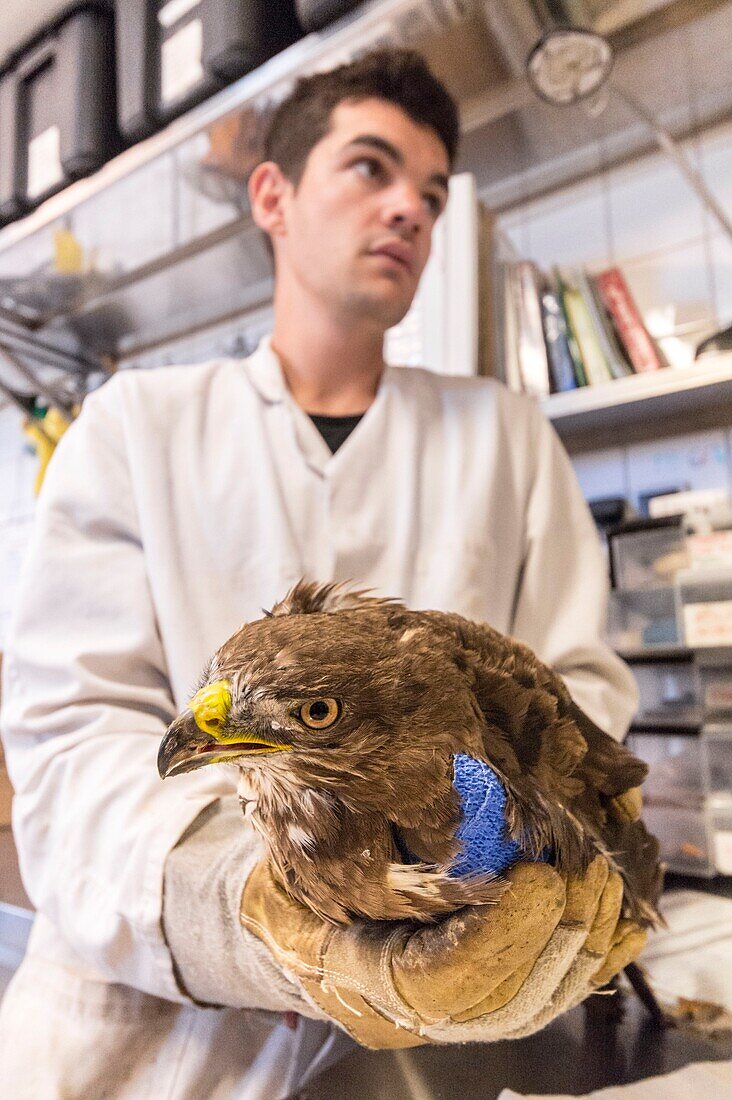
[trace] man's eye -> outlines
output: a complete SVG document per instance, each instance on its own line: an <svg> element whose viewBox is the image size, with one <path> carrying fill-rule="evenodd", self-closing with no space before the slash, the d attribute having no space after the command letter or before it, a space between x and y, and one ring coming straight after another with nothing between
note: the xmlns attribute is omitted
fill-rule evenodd
<svg viewBox="0 0 732 1100"><path fill-rule="evenodd" d="M425 196L425 201L428 208L435 218L438 218L442 212L442 202L438 196L429 194Z"/></svg>
<svg viewBox="0 0 732 1100"><path fill-rule="evenodd" d="M368 169L363 174L368 178L375 178L382 173L382 166L378 160L368 157L361 157L351 165L358 168L365 165Z"/></svg>

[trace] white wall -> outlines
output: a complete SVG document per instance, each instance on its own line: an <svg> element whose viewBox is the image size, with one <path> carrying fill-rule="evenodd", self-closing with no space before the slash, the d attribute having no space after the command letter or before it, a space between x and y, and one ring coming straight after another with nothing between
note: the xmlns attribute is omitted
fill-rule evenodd
<svg viewBox="0 0 732 1100"><path fill-rule="evenodd" d="M724 488L732 496L732 431L720 429L700 432L623 447L608 448L573 456L573 464L585 497L589 500L613 496L624 496L638 509L643 495L681 488L697 489Z"/></svg>

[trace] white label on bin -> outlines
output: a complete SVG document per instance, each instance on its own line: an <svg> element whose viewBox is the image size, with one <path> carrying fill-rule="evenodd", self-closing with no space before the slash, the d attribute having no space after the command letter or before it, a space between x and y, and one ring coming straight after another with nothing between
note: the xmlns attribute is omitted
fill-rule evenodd
<svg viewBox="0 0 732 1100"><path fill-rule="evenodd" d="M162 43L161 70L161 95L164 103L169 103L180 98L204 78L202 63L202 23L200 19L194 19Z"/></svg>
<svg viewBox="0 0 732 1100"><path fill-rule="evenodd" d="M728 830L721 830L717 829L714 834L714 849L715 855L714 860L717 871L721 874L732 875L732 831Z"/></svg>
<svg viewBox="0 0 732 1100"><path fill-rule="evenodd" d="M60 155L60 131L58 125L52 125L31 140L28 146L27 198L34 199L62 181L64 176Z"/></svg>
<svg viewBox="0 0 732 1100"><path fill-rule="evenodd" d="M712 566L729 567L732 563L732 530L721 530L700 534L687 535L687 546L689 553L691 567Z"/></svg>
<svg viewBox="0 0 732 1100"><path fill-rule="evenodd" d="M714 601L683 605L684 641L687 646L715 646L732 644L732 600Z"/></svg>
<svg viewBox="0 0 732 1100"><path fill-rule="evenodd" d="M710 710L732 710L732 684L722 680L709 683L706 687L704 694L704 707Z"/></svg>

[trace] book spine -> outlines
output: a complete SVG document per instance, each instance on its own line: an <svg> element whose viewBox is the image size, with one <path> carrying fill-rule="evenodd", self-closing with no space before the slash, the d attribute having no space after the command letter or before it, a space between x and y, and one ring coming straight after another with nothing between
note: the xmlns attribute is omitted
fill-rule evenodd
<svg viewBox="0 0 732 1100"><path fill-rule="evenodd" d="M523 386L519 361L518 342L518 295L516 290L517 274L515 261L503 264L503 293L505 328L504 333L504 357L503 370L505 382L509 389L515 392L523 392Z"/></svg>
<svg viewBox="0 0 732 1100"><path fill-rule="evenodd" d="M548 396L550 389L548 359L541 314L538 272L534 264L528 261L520 261L517 266L519 302L519 359L524 389L526 393L539 397Z"/></svg>
<svg viewBox="0 0 732 1100"><path fill-rule="evenodd" d="M557 299L560 305L565 324L568 346L573 365L575 378L578 387L586 386L588 382L581 353L566 306L565 296L567 288L559 270L556 266L553 270L553 277L556 288Z"/></svg>
<svg viewBox="0 0 732 1100"><path fill-rule="evenodd" d="M593 385L612 380L612 375L597 338L588 309L580 291L574 288L568 288L564 295L566 308L580 348L588 382Z"/></svg>
<svg viewBox="0 0 732 1100"><path fill-rule="evenodd" d="M576 285L584 300L593 325L598 342L613 379L625 377L633 373L618 345L603 304L590 277L586 272L579 270L576 276Z"/></svg>
<svg viewBox="0 0 732 1100"><path fill-rule="evenodd" d="M613 322L635 371L640 372L661 369L665 364L657 347L644 325L642 319L621 272L618 268L612 268L595 276L595 282L603 303Z"/></svg>
<svg viewBox="0 0 732 1100"><path fill-rule="evenodd" d="M549 289L545 289L541 297L542 317L550 370L555 392L565 392L577 387L573 362L568 343L565 319L557 294Z"/></svg>

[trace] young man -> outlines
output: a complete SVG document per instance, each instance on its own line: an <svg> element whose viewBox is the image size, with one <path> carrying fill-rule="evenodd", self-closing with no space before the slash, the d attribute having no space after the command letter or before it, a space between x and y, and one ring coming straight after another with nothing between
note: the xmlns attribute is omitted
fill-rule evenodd
<svg viewBox="0 0 732 1100"><path fill-rule="evenodd" d="M185 704L209 655L244 620L256 618L301 576L324 581L352 580L417 607L445 608L487 622L526 641L559 670L592 718L621 737L635 702L629 673L600 642L607 583L594 529L565 454L533 403L488 380L450 378L383 365L383 334L408 311L429 253L432 230L445 204L459 131L454 104L415 54L389 50L301 82L273 119L264 159L249 179L253 217L272 242L276 276L274 331L250 359L119 374L92 396L60 444L47 474L4 666L3 732L16 796L14 822L24 879L38 912L27 957L11 985L0 1018L0 1075L13 1099L64 1096L285 1097L349 1044L343 1028L365 1045L384 1047L517 1036L531 1032L577 1001L637 953L643 935L617 921L623 888L600 859L585 880L565 882L547 865L519 865L505 901L422 935L431 966L424 968L415 942L394 939L392 927L337 933L275 889L259 859L262 847L243 823L230 777L207 768L162 785L154 763L164 727ZM320 967L359 981L360 998L316 979Z"/></svg>

